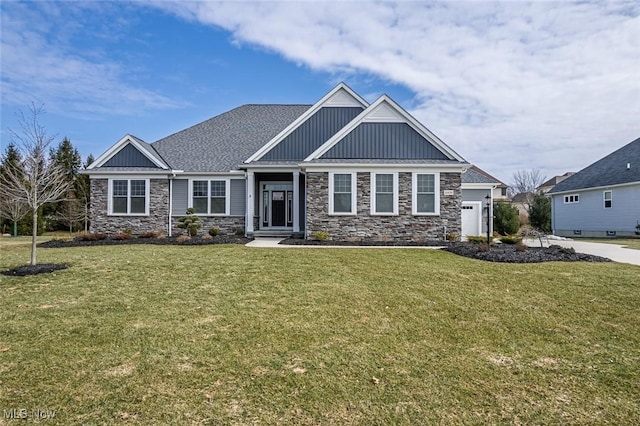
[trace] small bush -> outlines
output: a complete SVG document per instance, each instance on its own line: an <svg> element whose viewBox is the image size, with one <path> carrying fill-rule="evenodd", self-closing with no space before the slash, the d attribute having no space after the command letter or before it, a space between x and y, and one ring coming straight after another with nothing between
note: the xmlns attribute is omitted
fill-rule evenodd
<svg viewBox="0 0 640 426"><path fill-rule="evenodd" d="M125 228L122 232L122 233L130 235L132 234L132 232L131 228Z"/></svg>
<svg viewBox="0 0 640 426"><path fill-rule="evenodd" d="M528 246L522 243L523 242L517 242L514 247L516 252L525 252L528 250Z"/></svg>
<svg viewBox="0 0 640 426"><path fill-rule="evenodd" d="M153 231L149 231L141 233L138 237L139 238L144 238L142 239L151 238L162 238L160 237L164 234L163 233L162 231L155 230Z"/></svg>
<svg viewBox="0 0 640 426"><path fill-rule="evenodd" d="M176 240L178 243L182 243L190 240L191 238L190 236L186 235L181 235L177 237Z"/></svg>
<svg viewBox="0 0 640 426"><path fill-rule="evenodd" d="M219 228L215 227L213 227L208 230L208 235L212 237L214 237L218 236L220 232Z"/></svg>
<svg viewBox="0 0 640 426"><path fill-rule="evenodd" d="M505 244L511 244L511 245L520 243L522 240L523 239L517 236L513 236L509 235L511 236L504 236L499 238L500 241Z"/></svg>
<svg viewBox="0 0 640 426"><path fill-rule="evenodd" d="M122 232L121 233L115 234L112 238L115 240L127 240L131 238L131 234L130 233Z"/></svg>
<svg viewBox="0 0 640 426"><path fill-rule="evenodd" d="M552 245L548 248L556 249L559 252L563 254L574 254L576 253L574 248L572 247L564 247L557 245Z"/></svg>
<svg viewBox="0 0 640 426"><path fill-rule="evenodd" d="M313 236L315 240L324 241L328 239L329 237L329 233L325 231L316 231L313 235Z"/></svg>
<svg viewBox="0 0 640 426"><path fill-rule="evenodd" d="M450 233L446 233L445 235L446 241L459 241L459 235L456 233L452 232Z"/></svg>
<svg viewBox="0 0 640 426"><path fill-rule="evenodd" d="M76 238L81 241L94 241L103 240L107 239L107 235L103 233L96 233L84 232L79 234Z"/></svg>
<svg viewBox="0 0 640 426"><path fill-rule="evenodd" d="M205 234L200 238L203 240L211 240L215 237L209 234Z"/></svg>
<svg viewBox="0 0 640 426"><path fill-rule="evenodd" d="M195 209L191 207L192 208L188 208L186 212L187 216L179 218L177 226L178 228L185 229L187 233L191 236L196 236L198 232L198 229L202 227L199 217L195 213Z"/></svg>
<svg viewBox="0 0 640 426"><path fill-rule="evenodd" d="M485 245L487 241L487 237L485 236L467 236L467 240L470 242L475 243L485 243ZM491 235L489 238L490 243L493 239L493 238Z"/></svg>
<svg viewBox="0 0 640 426"><path fill-rule="evenodd" d="M504 235L517 233L520 226L518 209L511 204L506 202L501 201L494 204L494 219L493 217L494 228L499 234Z"/></svg>
<svg viewBox="0 0 640 426"><path fill-rule="evenodd" d="M244 236L245 234L245 232L243 228L239 227L236 227L234 233L237 236Z"/></svg>
<svg viewBox="0 0 640 426"><path fill-rule="evenodd" d="M477 244L478 251L482 252L486 252L490 251L490 244L485 243L487 242L483 242Z"/></svg>

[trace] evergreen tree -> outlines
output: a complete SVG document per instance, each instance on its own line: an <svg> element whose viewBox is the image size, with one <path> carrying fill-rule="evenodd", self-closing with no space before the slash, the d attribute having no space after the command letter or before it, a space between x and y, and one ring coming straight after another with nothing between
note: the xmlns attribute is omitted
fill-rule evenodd
<svg viewBox="0 0 640 426"><path fill-rule="evenodd" d="M536 194L528 210L529 216L529 221L531 226L546 233L551 232L551 202L549 198L542 194Z"/></svg>
<svg viewBox="0 0 640 426"><path fill-rule="evenodd" d="M494 230L502 235L511 235L517 233L519 229L519 214L517 208L509 203L505 202L499 202L494 204Z"/></svg>
<svg viewBox="0 0 640 426"><path fill-rule="evenodd" d="M69 221L60 219L67 217L67 212L72 209L65 204L69 202L75 206L77 203L77 192L76 183L82 164L81 156L76 148L72 144L69 138L65 137L55 148L52 147L49 152L50 161L62 169L67 179L71 184L70 188L65 195L65 199L55 203L48 204L44 208L43 214L47 220L48 229L52 230L69 228ZM71 224L72 229L75 225Z"/></svg>

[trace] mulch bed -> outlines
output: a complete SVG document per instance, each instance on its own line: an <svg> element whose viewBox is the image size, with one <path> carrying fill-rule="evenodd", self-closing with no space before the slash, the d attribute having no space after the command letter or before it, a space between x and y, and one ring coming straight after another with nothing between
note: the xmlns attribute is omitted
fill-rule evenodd
<svg viewBox="0 0 640 426"><path fill-rule="evenodd" d="M555 245L545 248L528 247L525 251L517 251L515 245L501 244L492 245L489 250L486 250L486 245L471 243L457 243L447 246L444 250L463 256L476 259L494 262L517 263L535 263L555 261L570 262L610 262L610 259L598 256L580 253L576 253L573 249Z"/></svg>
<svg viewBox="0 0 640 426"><path fill-rule="evenodd" d="M68 269L70 267L65 264L38 264L36 265L24 265L0 272L0 274L8 276L27 276L40 274L45 273L49 273L60 270Z"/></svg>
<svg viewBox="0 0 640 426"><path fill-rule="evenodd" d="M219 236L209 239L204 239L199 237L195 237L185 240L180 240L176 237L154 238L139 238L133 237L129 239L118 240L111 238L100 240L88 241L76 238L72 240L54 239L38 244L38 247L47 248L59 248L76 247L99 246L141 244L168 245L181 245L185 246L200 245L225 244L246 244L253 239L237 236Z"/></svg>
<svg viewBox="0 0 640 426"><path fill-rule="evenodd" d="M373 241L369 240L357 241L351 241L307 240L300 238L288 238L278 243L284 245L307 245L330 246L365 246L369 247L374 246L413 246L417 247L432 246L445 246L451 243L436 240L432 241Z"/></svg>

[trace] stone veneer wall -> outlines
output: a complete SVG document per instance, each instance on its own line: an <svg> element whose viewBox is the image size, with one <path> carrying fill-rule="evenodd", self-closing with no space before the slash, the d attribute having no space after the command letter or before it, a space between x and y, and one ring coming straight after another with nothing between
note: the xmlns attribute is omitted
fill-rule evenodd
<svg viewBox="0 0 640 426"><path fill-rule="evenodd" d="M132 230L132 235L137 235L144 232L155 231L167 232L168 211L169 199L169 186L168 179L150 179L149 182L150 187L149 216L138 216L108 215L107 205L108 191L108 179L90 179L91 191L91 231L109 234L116 234L128 228Z"/></svg>
<svg viewBox="0 0 640 426"><path fill-rule="evenodd" d="M244 236L245 228L245 216L200 216L200 220L203 226L198 231L198 235L203 235L208 234L209 229L215 227L219 229L221 235L235 235L236 231L238 228L242 229ZM186 234L186 230L176 227L177 221L181 216L173 216L172 221L173 226L172 235L175 236Z"/></svg>
<svg viewBox="0 0 640 426"><path fill-rule="evenodd" d="M370 214L370 172L357 172L357 216L329 216L328 211L328 172L308 172L306 177L307 181L307 226L309 239L317 231L325 231L329 233L329 239L354 241L365 240L392 241L392 240L419 241L444 239L444 229L446 225L447 232L461 234L461 173L440 173L440 216L412 216L412 173L401 171L398 175L398 216L374 216ZM453 190L453 196L443 196L444 190Z"/></svg>

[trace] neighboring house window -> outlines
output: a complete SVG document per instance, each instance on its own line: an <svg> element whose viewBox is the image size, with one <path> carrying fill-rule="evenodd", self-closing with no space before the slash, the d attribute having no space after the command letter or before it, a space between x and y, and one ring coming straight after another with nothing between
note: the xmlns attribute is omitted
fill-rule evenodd
<svg viewBox="0 0 640 426"><path fill-rule="evenodd" d="M336 215L349 215L356 214L356 173L337 173L329 172L329 213Z"/></svg>
<svg viewBox="0 0 640 426"><path fill-rule="evenodd" d="M148 192L149 188L147 179L114 179L110 181L110 214L117 215L148 215L148 204L149 196Z"/></svg>
<svg viewBox="0 0 640 426"><path fill-rule="evenodd" d="M567 204L579 203L579 195L577 194L574 194L570 195L565 195L564 198L564 203Z"/></svg>
<svg viewBox="0 0 640 426"><path fill-rule="evenodd" d="M507 188L501 188L501 196L505 197L506 195L507 197Z"/></svg>
<svg viewBox="0 0 640 426"><path fill-rule="evenodd" d="M394 215L398 214L398 195L398 177L397 173L371 173L371 214L376 215Z"/></svg>
<svg viewBox="0 0 640 426"><path fill-rule="evenodd" d="M191 196L192 206L197 214L223 215L228 214L227 209L228 204L227 200L228 188L228 180L193 180L192 185Z"/></svg>
<svg viewBox="0 0 640 426"><path fill-rule="evenodd" d="M439 208L439 174L413 173L413 198L412 202L414 215L437 215L440 213Z"/></svg>
<svg viewBox="0 0 640 426"><path fill-rule="evenodd" d="M612 191L604 191L604 208L611 208L612 206Z"/></svg>

